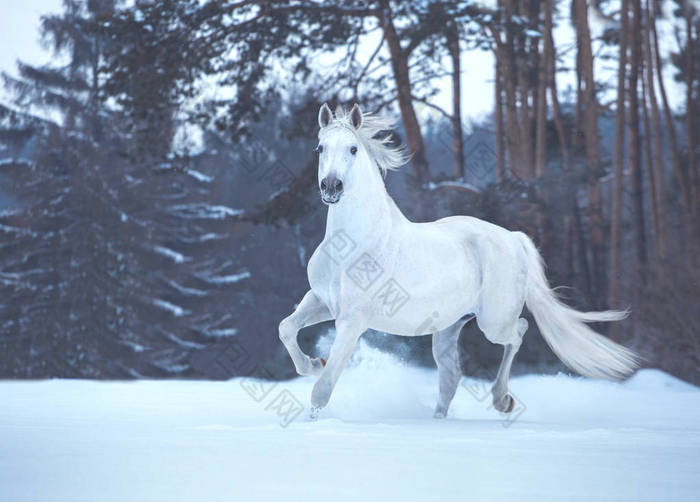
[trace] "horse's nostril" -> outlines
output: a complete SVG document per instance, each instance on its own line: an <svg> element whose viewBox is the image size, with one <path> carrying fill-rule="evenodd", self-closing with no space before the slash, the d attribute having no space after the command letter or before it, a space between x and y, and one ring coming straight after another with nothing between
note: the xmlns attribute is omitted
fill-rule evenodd
<svg viewBox="0 0 700 502"><path fill-rule="evenodd" d="M337 180L335 184L335 187L336 191L342 191L343 187L342 181L341 180Z"/></svg>
<svg viewBox="0 0 700 502"><path fill-rule="evenodd" d="M321 181L321 188L324 190L328 189L327 188L327 182L325 178Z"/></svg>

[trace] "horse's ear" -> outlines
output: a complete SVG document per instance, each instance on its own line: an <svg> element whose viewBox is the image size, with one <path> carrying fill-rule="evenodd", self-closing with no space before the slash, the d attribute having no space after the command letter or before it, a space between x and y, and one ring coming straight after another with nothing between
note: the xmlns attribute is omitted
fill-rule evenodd
<svg viewBox="0 0 700 502"><path fill-rule="evenodd" d="M326 102L321 107L319 111L318 117L318 121L320 128L324 128L329 125L332 119L332 113Z"/></svg>
<svg viewBox="0 0 700 502"><path fill-rule="evenodd" d="M360 109L358 104L356 103L351 110L350 115L350 121L354 128L357 129L361 128L363 118L362 113Z"/></svg>

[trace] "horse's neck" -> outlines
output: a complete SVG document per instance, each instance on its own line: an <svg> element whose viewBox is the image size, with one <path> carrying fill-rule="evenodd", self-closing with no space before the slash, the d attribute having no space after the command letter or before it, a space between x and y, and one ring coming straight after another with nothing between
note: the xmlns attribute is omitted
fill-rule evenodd
<svg viewBox="0 0 700 502"><path fill-rule="evenodd" d="M371 189L365 191L359 196L342 200L338 205L330 206L328 210L326 229L326 235L330 236L339 231L343 231L357 242L372 243L383 240L391 234L392 228L401 223L405 218L387 192L381 177Z"/></svg>

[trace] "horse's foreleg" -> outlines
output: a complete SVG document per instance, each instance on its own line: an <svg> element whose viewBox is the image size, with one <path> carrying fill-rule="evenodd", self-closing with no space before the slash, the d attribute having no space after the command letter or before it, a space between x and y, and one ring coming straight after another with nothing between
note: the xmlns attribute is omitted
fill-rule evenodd
<svg viewBox="0 0 700 502"><path fill-rule="evenodd" d="M279 336L289 353L294 363L297 373L301 375L317 375L323 370L323 361L318 358L311 358L307 355L303 353L298 344L297 337L299 330L308 326L332 319L331 313L323 302L320 301L312 291L308 291L303 298L294 312L280 323L279 328Z"/></svg>
<svg viewBox="0 0 700 502"><path fill-rule="evenodd" d="M438 368L439 384L439 396L437 405L434 414L434 418L444 418L447 414L448 409L453 398L462 375L459 357L459 349L458 344L460 331L467 321L458 321L457 323L433 335L432 344L432 352Z"/></svg>
<svg viewBox="0 0 700 502"><path fill-rule="evenodd" d="M508 392L508 382L511 368L514 358L518 351L522 342L522 338L528 327L528 322L523 318L519 318L517 326L517 336L513 338L511 343L504 344L504 352L502 360L496 379L492 388L493 404L498 411L505 413L510 413L513 409L515 402L512 396Z"/></svg>
<svg viewBox="0 0 700 502"><path fill-rule="evenodd" d="M356 322L336 320L336 337L333 343L327 363L324 368L319 379L314 386L311 397L311 419L317 418L319 411L328 403L329 399L339 377L354 349L358 339L366 329Z"/></svg>

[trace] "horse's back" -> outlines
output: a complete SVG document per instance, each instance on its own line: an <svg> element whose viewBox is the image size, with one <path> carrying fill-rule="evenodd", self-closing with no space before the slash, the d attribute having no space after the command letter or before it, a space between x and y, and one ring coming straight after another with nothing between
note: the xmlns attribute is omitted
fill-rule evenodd
<svg viewBox="0 0 700 502"><path fill-rule="evenodd" d="M486 304L502 303L501 307L517 310L521 309L524 299L528 271L526 255L518 232L511 231L489 222L474 217L464 216L451 216L434 222L449 232L459 236L478 261L482 282L481 303Z"/></svg>
<svg viewBox="0 0 700 502"><path fill-rule="evenodd" d="M457 230L465 231L477 235L482 236L495 235L503 237L513 233L502 227L484 220L472 216L456 215L452 215L432 222L433 224L446 227L451 227Z"/></svg>
<svg viewBox="0 0 700 502"><path fill-rule="evenodd" d="M446 217L423 225L433 225L437 229L458 239L478 254L481 262L484 263L497 256L500 261L507 256L518 258L522 257L523 250L516 232L511 231L497 225L475 217L458 215Z"/></svg>

